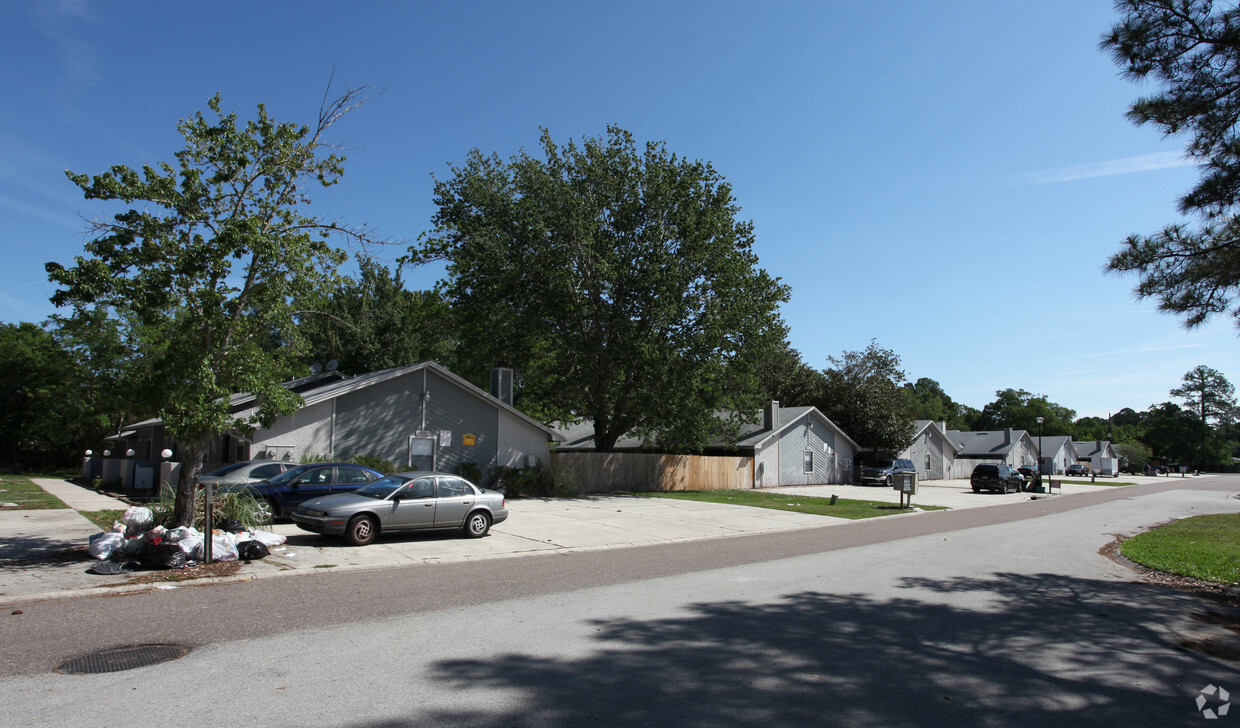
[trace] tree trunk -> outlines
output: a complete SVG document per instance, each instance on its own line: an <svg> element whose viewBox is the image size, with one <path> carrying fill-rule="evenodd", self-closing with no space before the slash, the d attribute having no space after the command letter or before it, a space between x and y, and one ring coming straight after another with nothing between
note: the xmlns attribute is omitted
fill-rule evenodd
<svg viewBox="0 0 1240 728"><path fill-rule="evenodd" d="M196 495L199 475L201 474L203 457L209 448L210 436L202 436L185 447L176 492L172 527L193 527L196 515Z"/></svg>

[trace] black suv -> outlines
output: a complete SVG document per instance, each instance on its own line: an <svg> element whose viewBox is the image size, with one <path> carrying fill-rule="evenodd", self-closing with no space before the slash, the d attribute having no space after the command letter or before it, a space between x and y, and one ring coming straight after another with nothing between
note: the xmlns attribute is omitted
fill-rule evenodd
<svg viewBox="0 0 1240 728"><path fill-rule="evenodd" d="M888 487L892 487L896 473L908 472L915 473L916 469L912 461L907 459L881 459L864 465L861 470L860 481L862 485L884 485Z"/></svg>
<svg viewBox="0 0 1240 728"><path fill-rule="evenodd" d="M1021 493L1025 484L1024 477L1015 469L1005 464L979 464L973 470L970 480L973 492L978 493L985 489L1007 493L1011 489Z"/></svg>

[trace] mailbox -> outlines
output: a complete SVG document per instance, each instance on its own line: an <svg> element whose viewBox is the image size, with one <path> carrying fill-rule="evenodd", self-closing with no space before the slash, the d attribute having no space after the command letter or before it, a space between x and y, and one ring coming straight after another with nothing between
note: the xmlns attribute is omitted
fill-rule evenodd
<svg viewBox="0 0 1240 728"><path fill-rule="evenodd" d="M913 495L917 494L917 474L913 472L904 472L900 473L896 473L893 482L893 489L898 491L902 494Z"/></svg>

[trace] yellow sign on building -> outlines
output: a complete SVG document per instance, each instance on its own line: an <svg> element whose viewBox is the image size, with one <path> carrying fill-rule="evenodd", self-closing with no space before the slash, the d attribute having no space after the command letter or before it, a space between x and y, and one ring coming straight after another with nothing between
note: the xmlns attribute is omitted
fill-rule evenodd
<svg viewBox="0 0 1240 728"><path fill-rule="evenodd" d="M476 438L474 434L470 433L463 434L463 446L475 446Z"/></svg>

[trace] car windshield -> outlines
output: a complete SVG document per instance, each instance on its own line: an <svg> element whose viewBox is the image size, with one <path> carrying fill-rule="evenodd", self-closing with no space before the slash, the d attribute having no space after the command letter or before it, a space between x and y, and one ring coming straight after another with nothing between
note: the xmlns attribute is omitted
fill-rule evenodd
<svg viewBox="0 0 1240 728"><path fill-rule="evenodd" d="M312 466L304 465L294 468L271 478L267 482L278 485L286 484L298 477L306 473Z"/></svg>
<svg viewBox="0 0 1240 728"><path fill-rule="evenodd" d="M888 469L893 467L893 460L880 460L872 463L869 467L879 469Z"/></svg>
<svg viewBox="0 0 1240 728"><path fill-rule="evenodd" d="M413 479L402 475L388 475L352 492L355 494L380 499L385 498L395 490Z"/></svg>
<svg viewBox="0 0 1240 728"><path fill-rule="evenodd" d="M242 467L248 463L242 462L228 465L207 474L207 475L219 477L229 473Z"/></svg>

